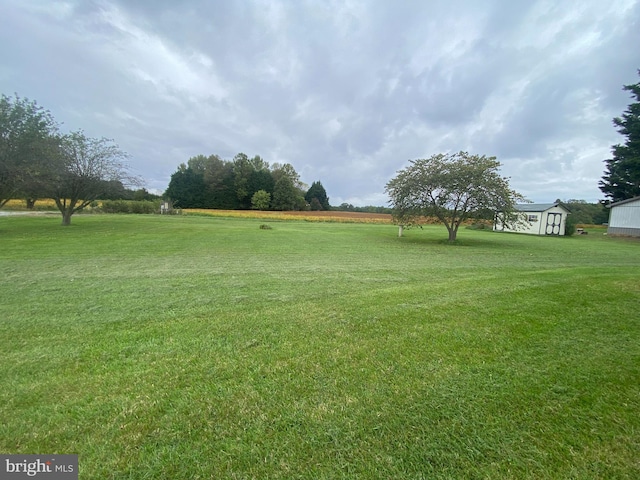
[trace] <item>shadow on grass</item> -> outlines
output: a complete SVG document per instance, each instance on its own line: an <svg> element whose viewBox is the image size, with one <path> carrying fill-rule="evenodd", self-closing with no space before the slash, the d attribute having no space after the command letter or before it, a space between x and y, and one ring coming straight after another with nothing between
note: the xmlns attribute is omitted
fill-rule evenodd
<svg viewBox="0 0 640 480"><path fill-rule="evenodd" d="M433 232L422 232L419 230L415 230L408 232L405 231L404 236L396 240L409 244L431 246L438 246L455 248L460 247L505 248L517 247L518 242L510 241L511 239L504 237L499 233L488 231L479 233L474 231L474 233L465 235L465 232L459 232L456 240L452 241L447 240L448 235L445 230L441 236L437 235Z"/></svg>

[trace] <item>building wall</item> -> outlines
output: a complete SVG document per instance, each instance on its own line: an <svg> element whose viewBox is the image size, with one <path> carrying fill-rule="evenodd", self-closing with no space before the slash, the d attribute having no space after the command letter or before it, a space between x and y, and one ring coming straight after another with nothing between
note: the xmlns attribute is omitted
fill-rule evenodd
<svg viewBox="0 0 640 480"><path fill-rule="evenodd" d="M522 217L526 221L524 225L520 225L515 229L511 229L501 224L498 218L494 224L494 230L498 231L513 232L538 235L546 235L546 230L549 214L551 213L555 214L557 213L562 214L559 229L559 234L564 236L567 216L567 212L563 208L557 207L553 207L543 212L521 212Z"/></svg>
<svg viewBox="0 0 640 480"><path fill-rule="evenodd" d="M543 223L540 224L541 230L541 234L545 234L545 228L547 224L549 214L553 213L554 214L561 214L559 230L556 234L564 236L565 232L566 222L568 214L566 210L562 208L557 206L550 209L544 212L544 216Z"/></svg>
<svg viewBox="0 0 640 480"><path fill-rule="evenodd" d="M640 236L640 198L636 201L630 202L615 206L611 208L608 230L607 229L608 234L615 235L623 235Z"/></svg>
<svg viewBox="0 0 640 480"><path fill-rule="evenodd" d="M537 235L541 235L541 226L544 220L546 226L546 219L545 212L523 212L521 215L526 222L524 225L520 225L517 229L513 230L506 228L505 231L516 231L520 233L533 234ZM531 222L529 218L532 218ZM533 218L537 218L535 221Z"/></svg>
<svg viewBox="0 0 640 480"><path fill-rule="evenodd" d="M629 228L613 227L609 226L607 230L607 235L614 235L629 236L640 237L640 228Z"/></svg>

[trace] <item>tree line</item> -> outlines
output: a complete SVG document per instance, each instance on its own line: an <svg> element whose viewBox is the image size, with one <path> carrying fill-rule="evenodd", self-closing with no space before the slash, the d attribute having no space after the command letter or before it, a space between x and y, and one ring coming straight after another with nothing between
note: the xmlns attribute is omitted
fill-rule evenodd
<svg viewBox="0 0 640 480"><path fill-rule="evenodd" d="M72 215L99 199L119 198L148 199L154 197L144 189L129 190L142 182L129 173L126 154L111 139L87 137L82 130L62 134L52 114L33 101L15 95L11 97L1 94L0 99L0 209L9 199L23 198L31 207L38 198L52 198L62 214L63 225L70 225ZM391 200L391 209L383 207L357 207L344 203L335 210L390 210L399 224L409 226L428 214L440 218L449 231L449 240L455 240L459 225L465 218L495 211L512 211L515 201L523 197L510 189L507 182L498 172L500 165L495 158L462 153L442 154L413 161L385 186ZM240 152L230 162L216 155L192 157L173 174L165 194L179 208L255 209L264 210L330 210L329 198L319 180L307 188L291 164L270 164L257 155L251 158ZM622 86L635 100L621 116L612 119L616 129L626 138L624 143L612 146L612 158L605 160L606 168L599 186L608 199L603 204L640 196L640 83ZM565 202L574 215L577 223L603 223L606 219L605 210L581 201Z"/></svg>
<svg viewBox="0 0 640 480"><path fill-rule="evenodd" d="M24 198L28 206L32 206L38 198L52 198L62 215L62 225L70 225L72 215L98 199L111 198L126 190L125 186L139 185L140 180L129 174L127 155L109 138L90 138L81 130L63 134L51 113L40 106L34 101L15 95L11 97L1 94L0 99L0 208L13 198Z"/></svg>
<svg viewBox="0 0 640 480"><path fill-rule="evenodd" d="M575 199L561 200L556 198L556 203L559 203L566 207L571 213L570 218L572 222L576 224L599 225L608 222L609 212L604 202L593 203L589 203L584 200Z"/></svg>
<svg viewBox="0 0 640 480"><path fill-rule="evenodd" d="M282 210L327 210L331 209L326 191L320 181L313 182L310 187L303 183L294 167L288 163L275 163L271 165L258 155L251 157L239 152L232 160L225 160L217 155L199 155L191 158L185 163L180 164L176 172L172 175L164 196L172 201L174 207L183 208Z"/></svg>

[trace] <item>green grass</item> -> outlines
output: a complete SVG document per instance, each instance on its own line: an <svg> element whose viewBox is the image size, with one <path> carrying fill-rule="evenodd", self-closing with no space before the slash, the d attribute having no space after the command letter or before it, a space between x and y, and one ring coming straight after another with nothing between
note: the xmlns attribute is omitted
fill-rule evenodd
<svg viewBox="0 0 640 480"><path fill-rule="evenodd" d="M548 238L461 229L457 245L447 245L444 227L409 230L399 240L395 226L270 221L271 231L258 228L265 221L209 217L75 216L70 227L60 227L60 218L1 217L0 224L0 451L8 453L79 453L81 479L253 478L386 478L640 479L640 241L609 238L597 232L570 238Z"/></svg>

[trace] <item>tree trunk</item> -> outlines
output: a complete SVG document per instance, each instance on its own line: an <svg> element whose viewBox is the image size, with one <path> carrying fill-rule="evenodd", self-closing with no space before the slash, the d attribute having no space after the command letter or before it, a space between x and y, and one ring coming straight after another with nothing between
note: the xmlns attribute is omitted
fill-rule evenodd
<svg viewBox="0 0 640 480"><path fill-rule="evenodd" d="M71 217L73 212L70 210L64 210L62 213L62 224L63 226L67 226L71 224Z"/></svg>
<svg viewBox="0 0 640 480"><path fill-rule="evenodd" d="M449 236L448 240L449 242L453 242L456 240L457 236L457 228L452 228L450 229L449 230Z"/></svg>
<svg viewBox="0 0 640 480"><path fill-rule="evenodd" d="M36 199L31 198L27 198L26 201L26 208L30 210L33 210L35 205Z"/></svg>
<svg viewBox="0 0 640 480"><path fill-rule="evenodd" d="M399 225L398 237L402 237L403 235L403 225Z"/></svg>

